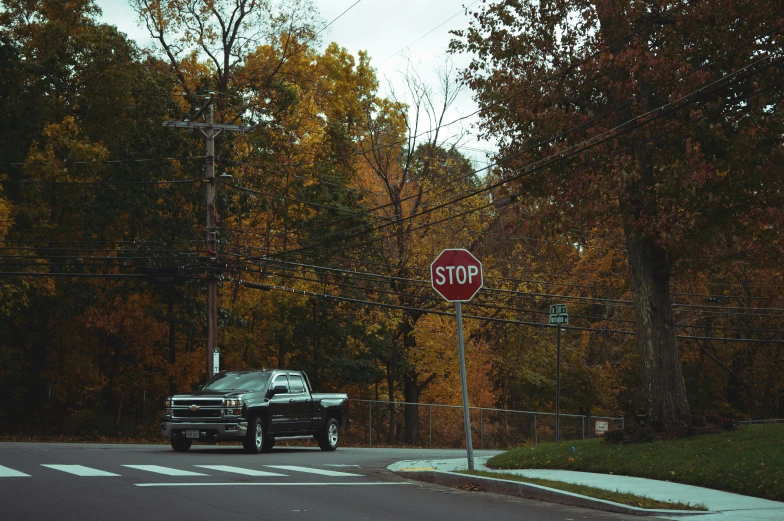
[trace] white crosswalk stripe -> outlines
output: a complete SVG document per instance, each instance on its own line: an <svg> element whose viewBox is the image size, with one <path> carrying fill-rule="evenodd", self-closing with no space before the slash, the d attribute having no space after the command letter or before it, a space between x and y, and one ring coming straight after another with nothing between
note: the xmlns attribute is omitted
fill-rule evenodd
<svg viewBox="0 0 784 521"><path fill-rule="evenodd" d="M30 475L15 470L4 466L0 465L0 478L5 477L30 477Z"/></svg>
<svg viewBox="0 0 784 521"><path fill-rule="evenodd" d="M155 465L122 465L125 467L160 474L172 476L208 476L208 474L171 468Z"/></svg>
<svg viewBox="0 0 784 521"><path fill-rule="evenodd" d="M282 476L286 476L285 474L263 471L231 466L223 465L194 465L197 467L213 470L244 475L251 476L262 476L267 477Z"/></svg>
<svg viewBox="0 0 784 521"><path fill-rule="evenodd" d="M118 477L120 474L81 465L67 464L41 464L42 467L82 477ZM197 468L252 477L284 477L290 475L282 473L228 465L192 465ZM291 472L313 474L332 477L362 477L360 474L301 466L285 465L263 465L267 467ZM127 468L169 476L210 476L205 473L156 465L121 465ZM31 475L5 466L0 465L0 478L9 477L31 477Z"/></svg>
<svg viewBox="0 0 784 521"><path fill-rule="evenodd" d="M355 474L351 473L305 467L298 466L276 465L265 465L265 467L277 468L277 469L321 475L335 477L339 476L344 477L361 477L361 474Z"/></svg>
<svg viewBox="0 0 784 521"><path fill-rule="evenodd" d="M45 464L41 466L83 477L116 477L120 475L80 465Z"/></svg>

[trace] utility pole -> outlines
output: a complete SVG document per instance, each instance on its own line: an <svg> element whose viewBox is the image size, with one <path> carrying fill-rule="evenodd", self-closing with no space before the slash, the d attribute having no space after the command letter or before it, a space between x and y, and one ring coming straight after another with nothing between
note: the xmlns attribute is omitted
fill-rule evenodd
<svg viewBox="0 0 784 521"><path fill-rule="evenodd" d="M213 95L207 98L205 105L197 113L193 119L197 119L208 110L208 122L176 121L164 121L164 127L178 128L197 129L206 137L206 165L204 181L206 185L206 250L211 260L215 261L217 257L217 223L215 205L217 190L215 174L214 147L215 137L224 131L231 131L244 133L255 128L236 125L214 124L214 118ZM218 275L212 270L207 276L207 340L206 353L208 378L213 377L213 359L217 352L217 291Z"/></svg>

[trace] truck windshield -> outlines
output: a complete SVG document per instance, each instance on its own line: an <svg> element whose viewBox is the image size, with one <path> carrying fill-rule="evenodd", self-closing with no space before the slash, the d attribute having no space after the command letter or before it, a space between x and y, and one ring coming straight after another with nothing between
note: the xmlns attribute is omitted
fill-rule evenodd
<svg viewBox="0 0 784 521"><path fill-rule="evenodd" d="M269 379L270 373L266 372L240 373L234 373L230 372L217 374L204 385L202 386L202 390L215 390L220 391L229 390L260 391L265 388Z"/></svg>

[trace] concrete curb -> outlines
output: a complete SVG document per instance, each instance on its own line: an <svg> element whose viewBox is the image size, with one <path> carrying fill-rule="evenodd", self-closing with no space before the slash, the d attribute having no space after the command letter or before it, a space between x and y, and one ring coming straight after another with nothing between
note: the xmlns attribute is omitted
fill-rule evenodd
<svg viewBox="0 0 784 521"><path fill-rule="evenodd" d="M439 471L398 471L399 475L419 481L446 486L457 486L469 484L481 487L483 491L514 496L548 502L595 509L610 512L642 516L657 516L661 515L684 516L706 515L714 512L707 511L648 509L640 508L586 496L533 484L486 477L472 476L453 472Z"/></svg>

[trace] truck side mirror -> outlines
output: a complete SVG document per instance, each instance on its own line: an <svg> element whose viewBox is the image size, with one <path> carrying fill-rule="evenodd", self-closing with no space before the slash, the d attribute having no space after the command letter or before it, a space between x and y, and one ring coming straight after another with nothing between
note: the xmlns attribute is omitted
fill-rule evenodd
<svg viewBox="0 0 784 521"><path fill-rule="evenodd" d="M279 394L284 394L288 393L288 388L284 385L277 385L271 389L270 394L274 396L274 395Z"/></svg>

